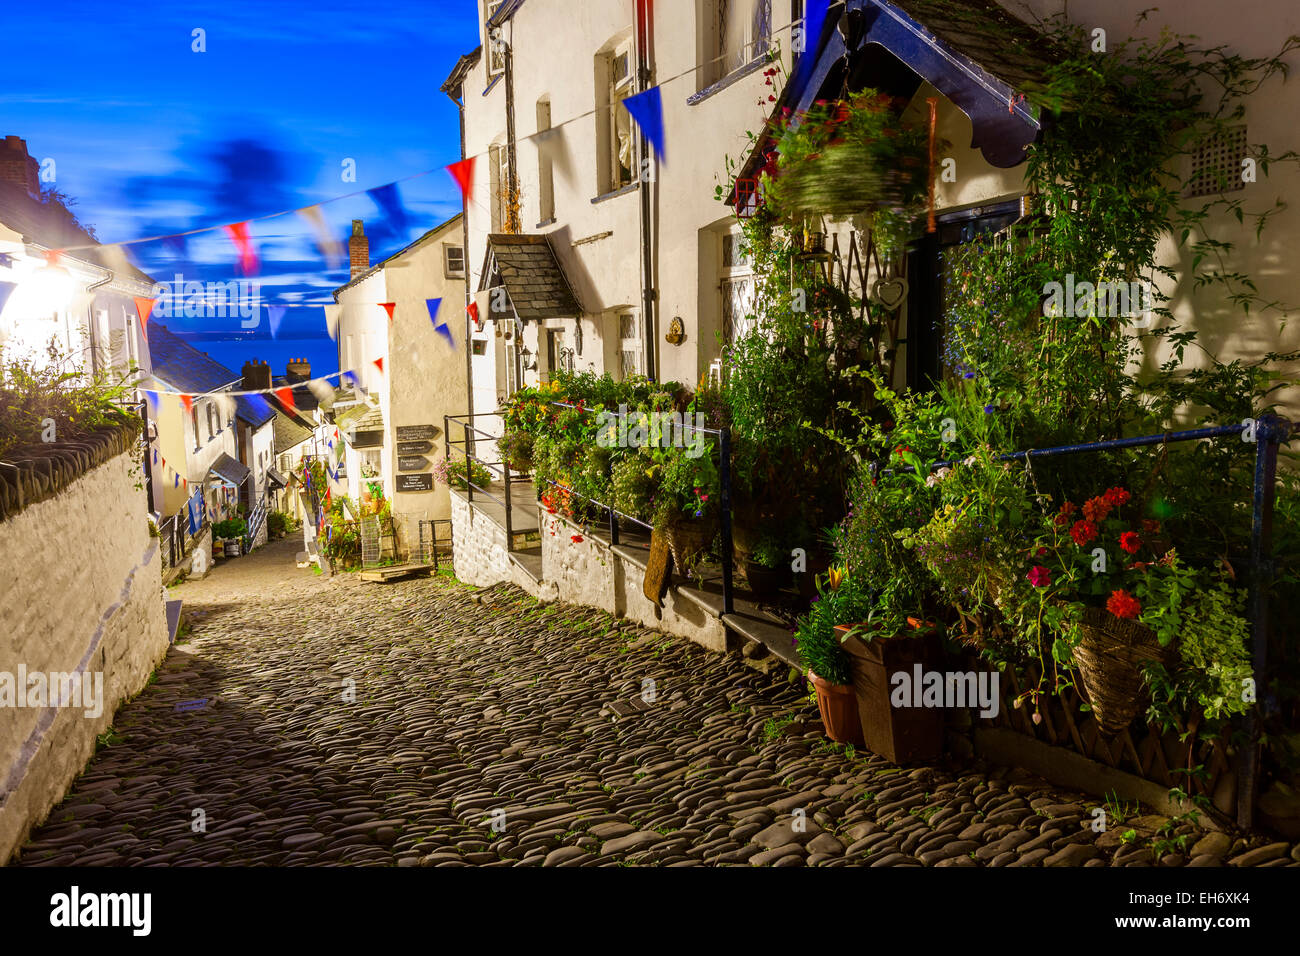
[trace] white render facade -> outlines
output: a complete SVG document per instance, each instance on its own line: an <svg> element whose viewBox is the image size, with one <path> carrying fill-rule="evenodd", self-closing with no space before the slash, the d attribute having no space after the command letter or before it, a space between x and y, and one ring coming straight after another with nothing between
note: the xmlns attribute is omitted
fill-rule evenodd
<svg viewBox="0 0 1300 956"><path fill-rule="evenodd" d="M647 38L638 38L635 0L604 0L576 5L558 0L479 0L481 53L464 58L444 90L463 101L465 155L477 157L468 205L468 280L471 294L480 289L491 234L509 231L510 148L507 113L512 104L519 232L547 236L582 314L526 323L522 343L532 361L516 362L519 342L495 334L486 296L478 296L480 314L490 320L475 338L487 344L474 363L474 412L490 412L518 386L544 380L555 364L616 375L651 373L656 379L694 386L718 356L726 280L734 270L723 268L723 238L737 232L730 207L714 199L715 186L725 181L724 156L742 158L750 146L747 131L762 128L778 85L766 84L767 50L780 46L786 70L799 0L660 0ZM666 143L663 163L648 149L644 166L639 133L618 100L655 84L661 87ZM650 236L653 330L647 328L643 231ZM496 50L483 25L493 13L504 17L499 35L509 53ZM674 319L680 319L686 336L676 345L664 339ZM639 56L647 66L644 82L637 82ZM717 25L723 18L731 25L723 38Z"/></svg>

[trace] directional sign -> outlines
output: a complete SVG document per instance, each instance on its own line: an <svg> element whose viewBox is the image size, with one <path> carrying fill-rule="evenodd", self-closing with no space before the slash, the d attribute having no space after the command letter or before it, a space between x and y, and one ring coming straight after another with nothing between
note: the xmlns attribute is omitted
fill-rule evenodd
<svg viewBox="0 0 1300 956"><path fill-rule="evenodd" d="M430 467L430 463L428 459L422 456L399 456L398 463L398 469L401 471L419 471L424 470Z"/></svg>
<svg viewBox="0 0 1300 956"><path fill-rule="evenodd" d="M401 426L396 427L396 438L398 442L429 440L436 439L441 433L441 429L434 425L429 424L425 425Z"/></svg>
<svg viewBox="0 0 1300 956"><path fill-rule="evenodd" d="M432 473L401 474L396 477L396 491L401 492L416 492L431 491L433 487L432 482L433 478Z"/></svg>
<svg viewBox="0 0 1300 956"><path fill-rule="evenodd" d="M404 441L397 444L397 453L400 455L422 455L433 450L434 446L431 441Z"/></svg>

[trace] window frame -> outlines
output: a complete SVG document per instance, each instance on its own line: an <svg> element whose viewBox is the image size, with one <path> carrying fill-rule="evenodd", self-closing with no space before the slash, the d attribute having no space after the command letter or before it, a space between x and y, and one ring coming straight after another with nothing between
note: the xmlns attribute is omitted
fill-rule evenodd
<svg viewBox="0 0 1300 956"><path fill-rule="evenodd" d="M614 310L615 321L618 325L618 340L619 344L618 359L619 370L622 380L627 380L631 375L645 375L645 344L641 326L641 314L639 309L632 307ZM626 317L631 323L632 337L624 336L623 321ZM629 371L627 364L627 356L630 352L635 356L635 368Z"/></svg>
<svg viewBox="0 0 1300 956"><path fill-rule="evenodd" d="M495 80L505 72L505 51L495 49L491 32L492 28L488 26L491 19L506 0L484 0L484 45L486 49L486 67L488 84L489 88ZM503 29L500 24L494 29Z"/></svg>
<svg viewBox="0 0 1300 956"><path fill-rule="evenodd" d="M464 278L466 274L465 269L465 256L463 247L457 243L443 242L444 268L445 276L449 278ZM458 255L460 264L458 269L452 266L452 255L453 251Z"/></svg>
<svg viewBox="0 0 1300 956"><path fill-rule="evenodd" d="M608 111L608 121L607 192L613 192L632 185L638 178L637 160L638 152L637 131L623 102L627 98L636 94L636 72L632 39L628 37L617 44L608 55L606 76ZM629 164L624 168L619 153L619 134L621 128L626 130L629 147ZM623 57L627 59L627 73L621 78L615 77L615 64Z"/></svg>

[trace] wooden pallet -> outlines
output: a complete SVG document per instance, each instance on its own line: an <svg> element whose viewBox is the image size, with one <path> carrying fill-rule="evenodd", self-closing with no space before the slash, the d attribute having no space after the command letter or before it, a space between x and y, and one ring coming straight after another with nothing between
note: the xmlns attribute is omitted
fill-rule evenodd
<svg viewBox="0 0 1300 956"><path fill-rule="evenodd" d="M418 563L409 563L397 565L367 569L360 572L360 576L363 581L370 581L384 583L412 576L427 576L433 571L432 566Z"/></svg>

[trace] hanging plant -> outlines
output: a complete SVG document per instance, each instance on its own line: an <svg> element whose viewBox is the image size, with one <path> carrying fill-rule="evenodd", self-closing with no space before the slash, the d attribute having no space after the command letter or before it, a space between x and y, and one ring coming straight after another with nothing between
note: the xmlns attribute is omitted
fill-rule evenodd
<svg viewBox="0 0 1300 956"><path fill-rule="evenodd" d="M871 227L883 252L900 248L924 207L928 185L928 130L903 124L894 99L869 88L843 101L821 101L804 113L787 115L780 121L776 176L765 176L764 191L768 203L779 217L799 226L818 222L823 215L838 220L854 220L861 227Z"/></svg>

